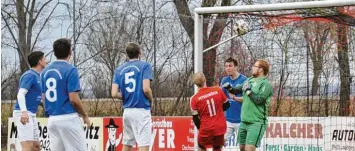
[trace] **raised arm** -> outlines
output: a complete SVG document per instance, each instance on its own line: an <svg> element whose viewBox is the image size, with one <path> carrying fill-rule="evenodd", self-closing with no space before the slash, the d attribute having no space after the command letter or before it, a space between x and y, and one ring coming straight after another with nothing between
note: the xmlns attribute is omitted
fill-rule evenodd
<svg viewBox="0 0 355 151"><path fill-rule="evenodd" d="M265 103L266 99L267 100L271 95L272 97L273 89L270 83L265 82L263 83L262 83L258 91L259 92L255 92L251 90L251 88L246 90L246 93L254 103L258 105L261 104Z"/></svg>
<svg viewBox="0 0 355 151"><path fill-rule="evenodd" d="M230 93L235 95L243 93L242 92L242 85L237 85L237 86L233 88L230 83L226 83L221 86L226 89L227 89L228 93L229 91Z"/></svg>

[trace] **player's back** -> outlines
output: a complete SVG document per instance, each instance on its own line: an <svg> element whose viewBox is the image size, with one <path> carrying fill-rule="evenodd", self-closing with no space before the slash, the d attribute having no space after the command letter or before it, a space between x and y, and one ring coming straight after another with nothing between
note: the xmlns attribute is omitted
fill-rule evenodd
<svg viewBox="0 0 355 151"><path fill-rule="evenodd" d="M120 92L122 93L123 107L124 108L139 108L150 109L150 104L148 99L145 95L143 89L143 81L144 79L148 79L152 80L152 75L151 66L148 62L137 60L133 60L125 63L117 68L115 72L114 82L119 85Z"/></svg>
<svg viewBox="0 0 355 151"><path fill-rule="evenodd" d="M197 109L201 122L200 131L200 135L210 136L211 135L217 136L218 135L223 135L226 131L226 119L224 115L223 107L223 103L227 101L227 98L223 92L219 87L208 87L206 88L201 88L198 93L195 94L191 99L191 101L195 101Z"/></svg>
<svg viewBox="0 0 355 151"><path fill-rule="evenodd" d="M42 91L45 95L45 109L49 116L57 115L61 115L73 113L76 113L76 111L71 103L69 99L69 92L75 92L80 91L80 82L78 79L78 73L77 68L65 61L61 60L57 60L52 63L48 65L43 71L41 75Z"/></svg>

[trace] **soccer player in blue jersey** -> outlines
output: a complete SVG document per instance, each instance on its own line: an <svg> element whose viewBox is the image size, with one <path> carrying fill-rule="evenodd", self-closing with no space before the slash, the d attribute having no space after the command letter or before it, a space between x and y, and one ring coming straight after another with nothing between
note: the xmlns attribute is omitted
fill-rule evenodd
<svg viewBox="0 0 355 151"><path fill-rule="evenodd" d="M225 83L230 83L234 88L236 85L240 85L244 83L247 78L247 77L242 74L241 75L238 71L238 63L235 59L231 58L228 58L225 62L225 70L227 74L227 76L223 77L221 81L221 84L222 89L227 96L230 103L230 107L225 113L227 121L227 131L225 135L225 141L226 141L233 135L238 131L240 123L241 123L241 112L242 98L241 94L237 95L232 94L228 92L225 88L222 87Z"/></svg>
<svg viewBox="0 0 355 151"><path fill-rule="evenodd" d="M80 86L79 76L77 68L68 63L72 53L71 46L71 39L61 38L54 42L53 47L54 54L57 59L46 67L41 74L42 93L45 97L44 105L48 115L49 115L48 122L48 129L50 141L50 148L54 151L87 151L87 145L85 137L85 134L80 116L82 117L84 122L89 127L91 123L87 114L84 110L79 96Z"/></svg>
<svg viewBox="0 0 355 151"><path fill-rule="evenodd" d="M14 120L17 127L18 134L18 138L21 143L22 150L25 151L35 151L33 150L39 151L40 149L39 136L38 123L36 119L36 114L39 106L41 102L41 93L40 78L40 74L46 65L46 60L43 52L37 51L33 51L28 57L28 62L31 68L22 75L20 79L19 85L19 89L17 95L17 100L16 104L14 108L13 115Z"/></svg>
<svg viewBox="0 0 355 151"><path fill-rule="evenodd" d="M147 62L139 60L141 53L141 48L138 44L134 43L129 43L126 47L126 51L129 61L120 66L116 68L115 73L113 79L112 89L111 91L112 97L116 97L123 100L123 142L122 140L123 147L122 151L130 151L135 144L138 144L139 151L148 151L151 141L152 120L151 117L151 104L153 99L152 92L150 87L150 83L153 78L151 65Z"/></svg>

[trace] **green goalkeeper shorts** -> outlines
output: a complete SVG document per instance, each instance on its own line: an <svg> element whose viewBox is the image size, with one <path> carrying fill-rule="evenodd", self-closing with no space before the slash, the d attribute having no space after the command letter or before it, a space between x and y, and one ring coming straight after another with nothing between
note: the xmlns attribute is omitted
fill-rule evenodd
<svg viewBox="0 0 355 151"><path fill-rule="evenodd" d="M260 123L249 123L241 122L238 133L238 144L241 145L253 145L257 147L258 147L263 136L266 130L266 127L267 125Z"/></svg>

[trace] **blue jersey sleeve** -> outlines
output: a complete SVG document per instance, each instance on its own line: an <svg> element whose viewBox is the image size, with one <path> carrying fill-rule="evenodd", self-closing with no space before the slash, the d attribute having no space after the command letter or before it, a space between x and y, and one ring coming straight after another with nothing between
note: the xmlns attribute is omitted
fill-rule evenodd
<svg viewBox="0 0 355 151"><path fill-rule="evenodd" d="M146 79L153 80L152 70L152 66L148 63L144 66L143 71L143 80Z"/></svg>
<svg viewBox="0 0 355 151"><path fill-rule="evenodd" d="M118 69L116 69L113 77L113 83L119 85L119 73Z"/></svg>
<svg viewBox="0 0 355 151"><path fill-rule="evenodd" d="M20 81L20 88L22 88L28 90L31 88L34 83L35 81L36 83L35 77L30 74L27 74L23 76Z"/></svg>
<svg viewBox="0 0 355 151"><path fill-rule="evenodd" d="M79 76L77 68L73 68L70 72L68 76L68 82L67 86L68 92L77 92L81 90L80 87L80 83Z"/></svg>

